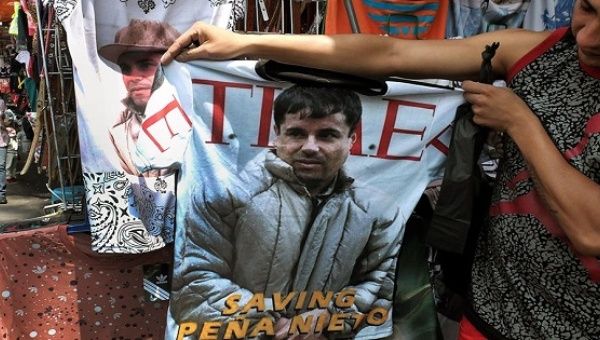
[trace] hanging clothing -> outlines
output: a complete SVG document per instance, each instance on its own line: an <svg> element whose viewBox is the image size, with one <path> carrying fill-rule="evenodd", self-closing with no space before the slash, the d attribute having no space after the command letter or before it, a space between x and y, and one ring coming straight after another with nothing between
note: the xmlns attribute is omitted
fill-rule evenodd
<svg viewBox="0 0 600 340"><path fill-rule="evenodd" d="M455 0L450 2L450 7L448 17L445 38L464 37L469 37L481 33L482 25L482 8L483 0Z"/></svg>
<svg viewBox="0 0 600 340"><path fill-rule="evenodd" d="M298 179L283 181L295 178L294 171L271 153L269 171L259 166L261 153L270 152L275 134L272 127L274 99L292 83L267 81L255 72L256 60L222 62L198 61L193 63L173 64L164 68L165 82L156 91L147 113L152 113L141 124L149 127L139 137L137 151L147 164L170 158L162 156L176 149L179 145L170 141L164 112L168 111L174 122L184 111L192 122L193 130L182 157L178 188L174 296L171 307L173 324L190 319L197 323L199 331L207 321L227 321L239 316L254 324L263 317L269 322L300 316L307 308L293 312L271 307L264 311L231 315L222 314L228 294L241 294L240 306L255 294L262 294L269 299L273 292L284 295L290 291L306 291L307 295L341 291L345 287L354 287L356 303L347 311L367 313L377 306L388 312L381 325L365 324L355 330L357 339L376 339L391 335L393 322L389 308L394 294L386 277L394 276L388 264L395 262L393 247L398 238L392 230L405 223L428 183L441 176L449 127L457 106L464 102L461 91L407 82L388 82L385 94L360 96L362 110L367 117L357 129L351 155L344 163L344 172L356 180L352 187L314 205ZM335 84L349 88L350 76L335 78L308 68L281 67L279 77L291 82L293 77L305 87L326 79L328 85ZM173 94L162 90L171 87L177 90L177 101L182 105L172 105ZM419 280L413 280L404 288L426 289ZM332 332L331 337L346 335L349 330L345 321L343 330ZM365 86L367 79L354 88ZM343 225L355 231L339 229Z"/></svg>
<svg viewBox="0 0 600 340"><path fill-rule="evenodd" d="M122 2L85 0L77 2L66 0L56 0L53 6L65 30L73 65L76 101L85 104L77 106L79 141L82 152L81 156L85 185L87 189L86 200L89 216L94 250L109 253L137 253L153 251L173 241L175 210L175 171L169 168L168 174L162 173L165 169L155 169L154 173L132 169L119 156L121 149L127 149L126 154L134 153L136 136L128 135L126 128L114 129L115 125L122 123L121 114L127 109L121 101L129 95L125 86L122 73L116 59L109 60L99 54L99 50L107 46L122 53L126 49L119 49L119 43L125 41L132 46L143 37L143 47L158 53L163 52L168 44L163 39L158 48L158 40L167 37L172 40L192 24L197 21L209 22L221 27L230 27L232 3L225 1L166 1L162 3L153 1ZM133 22L154 23L145 27L170 26L169 35L152 35L156 31L129 29ZM142 84L132 92L151 91L148 84ZM118 145L113 145L112 140L116 140Z"/></svg>
<svg viewBox="0 0 600 340"><path fill-rule="evenodd" d="M526 13L523 24L523 28L536 31L551 30L570 25L572 12L574 4L574 0L535 0L537 1L532 1Z"/></svg>
<svg viewBox="0 0 600 340"><path fill-rule="evenodd" d="M6 152L7 152L6 157L6 165L5 163L6 171L6 180L14 180L16 176L17 169L18 155L18 146L17 133L14 127L7 127L8 140Z"/></svg>
<svg viewBox="0 0 600 340"><path fill-rule="evenodd" d="M171 265L172 249L168 248L142 255L101 255L91 252L90 235L82 234L67 235L67 225L59 225L33 230L0 234L0 309L3 313L0 323L0 333L7 339L30 338L53 339L112 339L116 338L163 339L168 301L147 299L144 287L150 284L143 279L152 279L144 275L144 269L156 265Z"/></svg>
<svg viewBox="0 0 600 340"><path fill-rule="evenodd" d="M0 99L0 201L6 201L6 164L7 148L9 137L4 122L4 118L5 104L4 100Z"/></svg>
<svg viewBox="0 0 600 340"><path fill-rule="evenodd" d="M399 0L391 1L369 0L328 1L325 22L325 34L358 33L377 34L406 39L444 39L445 33L449 2L448 0L435 0L415 1ZM359 29L356 33L353 29L353 26Z"/></svg>
<svg viewBox="0 0 600 340"><path fill-rule="evenodd" d="M28 36L32 37L36 35L37 31L37 24L32 15L29 8L28 0L20 0L21 7L26 16L27 20L27 28Z"/></svg>
<svg viewBox="0 0 600 340"><path fill-rule="evenodd" d="M37 101L37 95L38 97L37 85L35 81L31 78L26 78L24 84L25 89L27 94L29 110L35 109Z"/></svg>
<svg viewBox="0 0 600 340"><path fill-rule="evenodd" d="M17 50L31 50L31 43L32 41L29 35L28 20L25 12L20 7L19 11L17 24L18 24L17 46Z"/></svg>
<svg viewBox="0 0 600 340"><path fill-rule="evenodd" d="M9 34L14 36L18 36L19 32L19 19L18 19L20 7L20 3L14 0L13 4L14 12L11 17L12 19L9 25Z"/></svg>
<svg viewBox="0 0 600 340"><path fill-rule="evenodd" d="M347 286L354 289L355 306L345 309L346 314L355 311L366 314L376 307L391 309L395 264L406 220L392 204L391 198L372 188L357 184L342 169L324 196L311 197L303 183L297 178L292 167L270 150L262 150L240 175L242 179L222 188L223 192L217 192L217 183L191 193L190 203L193 207L184 218L187 237L179 246L188 254L203 252L207 255L201 257L189 256L175 272L173 314L178 320L213 321L230 319L220 312L224 300L234 292L242 294L244 300L259 291L266 296L302 291L311 292L342 292ZM381 327L371 335L377 339L390 333L388 327ZM299 311L290 307L280 313L291 319ZM272 312L246 314L246 318L259 319L258 315L267 316ZM223 266L231 261L233 266ZM347 326L344 331L350 333Z"/></svg>
<svg viewBox="0 0 600 340"><path fill-rule="evenodd" d="M482 23L481 32L488 32L510 28L518 28L522 27L524 18L527 10L530 5L531 0L484 0L482 4Z"/></svg>

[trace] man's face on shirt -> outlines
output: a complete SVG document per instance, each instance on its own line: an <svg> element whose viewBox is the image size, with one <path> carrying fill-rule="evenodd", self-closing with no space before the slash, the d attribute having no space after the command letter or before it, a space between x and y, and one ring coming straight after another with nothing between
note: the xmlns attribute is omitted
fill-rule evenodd
<svg viewBox="0 0 600 340"><path fill-rule="evenodd" d="M155 72L160 63L161 53L140 51L128 52L121 55L118 59L118 64L121 69L123 81L129 97L139 110L143 112L151 94L151 88L153 83Z"/></svg>
<svg viewBox="0 0 600 340"><path fill-rule="evenodd" d="M329 185L345 162L355 139L355 133L350 133L350 128L345 121L345 116L341 113L337 113L320 118L302 117L300 113L286 114L284 120L279 127L275 127L276 136L275 143L278 157L292 166L296 175L310 190L315 189L319 192Z"/></svg>

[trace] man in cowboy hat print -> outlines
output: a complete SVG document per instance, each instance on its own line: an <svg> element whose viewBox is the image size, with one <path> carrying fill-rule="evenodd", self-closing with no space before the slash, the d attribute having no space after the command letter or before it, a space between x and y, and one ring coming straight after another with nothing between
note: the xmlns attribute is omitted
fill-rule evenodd
<svg viewBox="0 0 600 340"><path fill-rule="evenodd" d="M111 140L119 157L122 168L126 173L138 176L154 177L167 174L170 170L154 170L141 173L135 166L132 160L131 151L135 149L135 145L140 131L145 109L151 94L156 70L160 63L161 56L179 35L178 31L171 26L162 22L132 19L129 24L116 32L114 43L103 46L98 50L100 56L116 64L120 67L127 95L122 101L125 106L124 111L119 116L109 131Z"/></svg>

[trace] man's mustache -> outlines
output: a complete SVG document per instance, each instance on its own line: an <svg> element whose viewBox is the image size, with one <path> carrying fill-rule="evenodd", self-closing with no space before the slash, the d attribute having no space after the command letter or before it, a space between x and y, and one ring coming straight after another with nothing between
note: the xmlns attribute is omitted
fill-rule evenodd
<svg viewBox="0 0 600 340"><path fill-rule="evenodd" d="M141 90L147 90L151 89L151 84L149 83L145 84L141 83L128 88L128 90L129 92Z"/></svg>
<svg viewBox="0 0 600 340"><path fill-rule="evenodd" d="M307 163L311 164L311 163L315 164L319 164L324 163L325 160L320 157L301 157L299 158L294 158L293 162Z"/></svg>

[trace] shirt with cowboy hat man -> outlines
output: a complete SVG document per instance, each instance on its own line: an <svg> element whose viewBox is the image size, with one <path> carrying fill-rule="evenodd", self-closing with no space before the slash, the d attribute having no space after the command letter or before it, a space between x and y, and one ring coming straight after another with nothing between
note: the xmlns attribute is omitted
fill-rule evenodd
<svg viewBox="0 0 600 340"><path fill-rule="evenodd" d="M135 147L141 127L141 123L145 117L144 112L151 94L156 70L160 63L160 57L175 40L179 36L179 32L171 26L163 22L132 19L129 24L115 33L114 43L102 46L98 51L100 56L116 64L120 67L127 95L122 101L126 109L119 115L109 131L110 138L118 156L122 167L126 173L138 176L154 177L171 173L171 169L158 169L141 173L136 167L132 159L131 153Z"/></svg>

